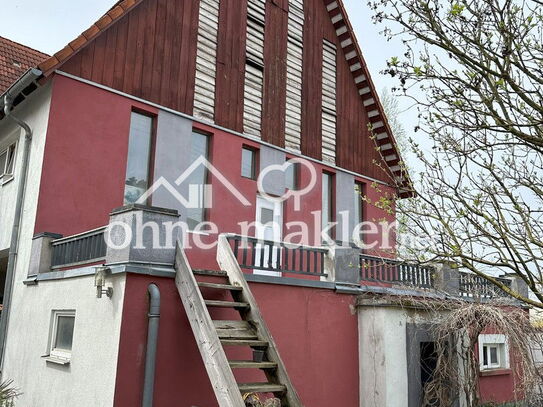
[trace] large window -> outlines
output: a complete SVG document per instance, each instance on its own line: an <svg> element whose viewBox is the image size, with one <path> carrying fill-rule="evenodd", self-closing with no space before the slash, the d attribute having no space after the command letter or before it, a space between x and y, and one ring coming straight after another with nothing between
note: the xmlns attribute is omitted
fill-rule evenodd
<svg viewBox="0 0 543 407"><path fill-rule="evenodd" d="M364 189L362 183L355 183L354 192L354 220L356 226L363 222L363 199Z"/></svg>
<svg viewBox="0 0 543 407"><path fill-rule="evenodd" d="M328 225L334 221L333 211L334 209L334 203L333 205L334 195L333 191L334 189L334 179L333 174L323 173L322 176L322 217L321 215L322 223L322 229L324 230ZM332 232L330 229L329 233L332 238Z"/></svg>
<svg viewBox="0 0 543 407"><path fill-rule="evenodd" d="M290 190L295 190L299 189L300 179L299 181L300 175L300 168L301 166L299 162L291 162L288 166L285 173L285 178L286 188Z"/></svg>
<svg viewBox="0 0 543 407"><path fill-rule="evenodd" d="M15 159L16 144L15 143L11 145L6 149L0 152L0 183L3 183L13 178Z"/></svg>
<svg viewBox="0 0 543 407"><path fill-rule="evenodd" d="M153 127L153 118L136 112L132 112L131 117L129 141L127 164L124 199L124 203L127 204L135 203L149 187L150 175L150 163Z"/></svg>
<svg viewBox="0 0 543 407"><path fill-rule="evenodd" d="M49 344L50 342L48 360L51 361L63 364L69 363L71 357L75 322L75 311L65 310L53 310L51 330Z"/></svg>
<svg viewBox="0 0 543 407"><path fill-rule="evenodd" d="M187 209L187 223L190 230L195 229L197 225L206 220L206 204L208 197L206 197L206 190L205 186L207 182L208 170L205 165L200 165L191 173L187 180L191 194L197 194L197 199L190 198L191 202L198 203ZM209 136L197 132L193 132L191 138L191 163L202 157L209 161Z"/></svg>

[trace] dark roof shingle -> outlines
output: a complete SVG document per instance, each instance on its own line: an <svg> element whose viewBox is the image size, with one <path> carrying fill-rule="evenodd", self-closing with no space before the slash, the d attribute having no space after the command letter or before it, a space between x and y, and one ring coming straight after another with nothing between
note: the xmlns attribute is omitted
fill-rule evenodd
<svg viewBox="0 0 543 407"><path fill-rule="evenodd" d="M7 90L15 81L29 69L35 67L40 63L50 57L46 54L0 36L0 94Z"/></svg>

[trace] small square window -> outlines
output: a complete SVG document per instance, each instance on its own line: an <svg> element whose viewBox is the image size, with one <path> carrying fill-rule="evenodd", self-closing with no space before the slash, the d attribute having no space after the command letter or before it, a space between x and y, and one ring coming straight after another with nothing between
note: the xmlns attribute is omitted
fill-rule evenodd
<svg viewBox="0 0 543 407"><path fill-rule="evenodd" d="M300 166L300 162L291 162L288 166L285 173L286 183L286 188L290 190L296 190L299 188Z"/></svg>
<svg viewBox="0 0 543 407"><path fill-rule="evenodd" d="M498 369L505 369L509 368L509 354L507 341L505 335L495 334L483 334L479 336L479 352L480 370Z"/></svg>
<svg viewBox="0 0 543 407"><path fill-rule="evenodd" d="M252 179L256 179L256 159L257 151L243 146L242 152L241 173L242 177Z"/></svg>
<svg viewBox="0 0 543 407"><path fill-rule="evenodd" d="M64 364L68 363L71 357L75 322L75 311L55 310L53 312L50 338L49 353L47 360Z"/></svg>

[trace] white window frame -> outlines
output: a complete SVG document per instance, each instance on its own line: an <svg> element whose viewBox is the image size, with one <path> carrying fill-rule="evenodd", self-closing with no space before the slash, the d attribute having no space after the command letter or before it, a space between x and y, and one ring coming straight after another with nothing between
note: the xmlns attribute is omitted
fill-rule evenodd
<svg viewBox="0 0 543 407"><path fill-rule="evenodd" d="M67 364L70 362L72 354L72 350L68 350L57 348L55 348L55 343L57 338L58 332L58 321L59 317L70 317L74 318L74 332L72 335L72 349L73 347L73 337L75 333L75 326L76 310L52 310L51 328L49 338L48 351L47 360L53 362L63 364Z"/></svg>
<svg viewBox="0 0 543 407"><path fill-rule="evenodd" d="M483 371L505 369L509 369L510 365L509 354L509 348L508 341L505 335L501 334L480 334L478 340L480 370ZM498 363L492 363L490 357L490 348L497 348ZM487 364L484 363L484 350L485 346L487 351Z"/></svg>
<svg viewBox="0 0 543 407"><path fill-rule="evenodd" d="M0 150L0 156L6 154L6 160L4 164L4 168L0 168L0 185L3 185L8 182L12 180L14 177L15 168L17 156L17 142L10 143L5 149ZM8 172L8 165L9 163L7 158L11 149L13 152L13 162L11 172Z"/></svg>

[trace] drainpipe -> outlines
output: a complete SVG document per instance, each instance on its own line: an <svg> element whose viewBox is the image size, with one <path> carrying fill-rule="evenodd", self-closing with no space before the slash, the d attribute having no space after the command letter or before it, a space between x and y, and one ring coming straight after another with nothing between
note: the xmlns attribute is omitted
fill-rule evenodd
<svg viewBox="0 0 543 407"><path fill-rule="evenodd" d="M24 74L13 86L5 92L3 100L3 105L5 117L12 120L25 131L25 138L23 152L23 160L20 175L20 181L18 185L15 207L15 214L11 234L8 262L4 289L3 308L0 320L0 370L3 368L5 345L7 334L7 329L11 303L14 274L17 257L19 241L19 234L22 217L24 199L24 195L29 164L30 152L32 137L32 130L28 124L16 117L12 115L13 99L38 78L43 73L35 69L31 69Z"/></svg>
<svg viewBox="0 0 543 407"><path fill-rule="evenodd" d="M148 289L149 297L150 301L149 306L148 321L148 333L146 354L144 378L142 407L152 407L153 405L154 384L155 376L156 356L158 337L158 333L160 314L160 292L158 286L155 284L149 284Z"/></svg>

